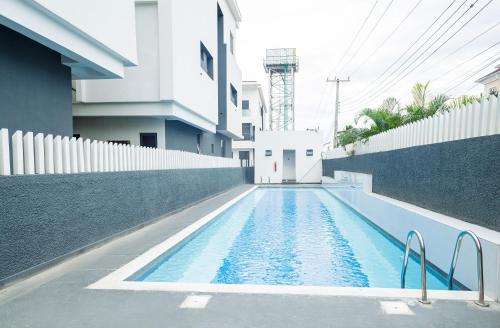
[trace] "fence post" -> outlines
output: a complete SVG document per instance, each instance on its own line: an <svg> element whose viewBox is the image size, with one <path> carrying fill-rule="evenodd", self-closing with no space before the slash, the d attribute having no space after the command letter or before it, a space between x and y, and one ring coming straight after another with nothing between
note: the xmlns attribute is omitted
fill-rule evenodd
<svg viewBox="0 0 500 328"><path fill-rule="evenodd" d="M90 155L91 161L91 172L98 172L98 142L95 140L94 139L91 143L91 157Z"/></svg>
<svg viewBox="0 0 500 328"><path fill-rule="evenodd" d="M0 128L0 175L6 176L11 174L10 169L10 159L9 138L9 134L7 129L2 128L1 130Z"/></svg>
<svg viewBox="0 0 500 328"><path fill-rule="evenodd" d="M34 156L33 134L32 132L28 132L24 135L23 140L23 148L24 168L25 174L30 174L30 175L35 173Z"/></svg>
<svg viewBox="0 0 500 328"><path fill-rule="evenodd" d="M85 164L84 147L83 140L82 138L78 138L76 142L77 144L77 157L78 169L78 173L84 173L85 171Z"/></svg>
<svg viewBox="0 0 500 328"><path fill-rule="evenodd" d="M38 174L45 174L45 162L44 141L44 137L42 133L38 133L35 137L34 140L35 162L35 173Z"/></svg>
<svg viewBox="0 0 500 328"><path fill-rule="evenodd" d="M108 146L109 148L108 152L109 160L109 171L111 172L115 172L115 162L114 143L110 143Z"/></svg>
<svg viewBox="0 0 500 328"><path fill-rule="evenodd" d="M69 145L69 139L66 135L62 140L62 149L63 167L63 171L66 175L67 174L71 173L70 152Z"/></svg>
<svg viewBox="0 0 500 328"><path fill-rule="evenodd" d="M61 136L57 135L53 140L54 150L54 170L56 174L62 174L63 172L63 160L62 141Z"/></svg>
<svg viewBox="0 0 500 328"><path fill-rule="evenodd" d="M87 139L83 142L84 150L84 164L85 172L89 173L92 172L91 167L91 141L88 139Z"/></svg>
<svg viewBox="0 0 500 328"><path fill-rule="evenodd" d="M23 175L24 173L24 169L23 146L23 140L22 131L17 130L13 135L12 138L12 143L13 165L13 174L18 175Z"/></svg>
<svg viewBox="0 0 500 328"><path fill-rule="evenodd" d="M97 157L98 161L98 165L97 166L98 172L103 172L104 170L104 145L103 141L99 141L97 145L98 151Z"/></svg>
<svg viewBox="0 0 500 328"><path fill-rule="evenodd" d="M75 137L72 137L69 141L70 164L70 169L71 173L78 173L78 157L76 139Z"/></svg>
<svg viewBox="0 0 500 328"><path fill-rule="evenodd" d="M103 145L103 171L105 172L109 172L109 146L108 142L104 142Z"/></svg>
<svg viewBox="0 0 500 328"><path fill-rule="evenodd" d="M53 174L55 173L54 162L54 142L53 137L50 133L44 138L45 166L45 170L46 174Z"/></svg>

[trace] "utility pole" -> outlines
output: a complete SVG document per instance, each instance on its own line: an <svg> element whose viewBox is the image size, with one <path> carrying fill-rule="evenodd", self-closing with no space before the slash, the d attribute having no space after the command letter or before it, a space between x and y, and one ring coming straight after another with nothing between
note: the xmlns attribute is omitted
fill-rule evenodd
<svg viewBox="0 0 500 328"><path fill-rule="evenodd" d="M350 82L350 76L346 79L341 79L337 77L333 78L335 79L331 79L327 78L326 83L331 83L335 82L336 84L336 100L335 104L334 121L333 145L333 148L336 148L337 144L338 123L338 116L340 104L339 95L340 83L345 82Z"/></svg>

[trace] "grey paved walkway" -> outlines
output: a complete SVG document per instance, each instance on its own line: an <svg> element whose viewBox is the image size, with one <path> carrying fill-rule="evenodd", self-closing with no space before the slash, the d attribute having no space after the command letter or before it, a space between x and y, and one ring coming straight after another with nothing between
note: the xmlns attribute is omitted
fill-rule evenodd
<svg viewBox="0 0 500 328"><path fill-rule="evenodd" d="M242 186L160 221L134 233L111 242L0 292L0 328L13 327L131 327L135 328L158 327L362 327L500 327L500 307L497 303L486 309L477 308L470 302L435 301L429 306L423 306L413 300L403 300L416 315L385 315L380 306L380 298L340 297L212 294L212 298L205 309L178 309L180 305L188 294L184 293L89 290L83 288L126 263L152 246L164 240L184 227L250 187Z"/></svg>

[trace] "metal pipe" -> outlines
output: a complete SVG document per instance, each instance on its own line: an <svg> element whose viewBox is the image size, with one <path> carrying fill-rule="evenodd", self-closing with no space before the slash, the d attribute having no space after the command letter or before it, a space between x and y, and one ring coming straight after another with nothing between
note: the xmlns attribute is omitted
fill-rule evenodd
<svg viewBox="0 0 500 328"><path fill-rule="evenodd" d="M479 296L478 301L473 302L482 307L488 307L490 304L485 303L484 294L484 287L483 264L482 247L479 238L471 231L463 231L459 233L457 238L448 277L448 289L451 290L453 289L453 278L463 238L467 235L471 237L474 242L476 247L477 259L478 284L479 290Z"/></svg>
<svg viewBox="0 0 500 328"><path fill-rule="evenodd" d="M426 267L425 244L422 236L417 230L411 230L407 236L406 244L404 261L401 273L401 288L405 289L405 277L407 269L411 247L411 241L413 236L416 236L418 240L420 248L421 268L421 286L422 292L421 299L418 301L424 304L430 304L427 298L426 275Z"/></svg>

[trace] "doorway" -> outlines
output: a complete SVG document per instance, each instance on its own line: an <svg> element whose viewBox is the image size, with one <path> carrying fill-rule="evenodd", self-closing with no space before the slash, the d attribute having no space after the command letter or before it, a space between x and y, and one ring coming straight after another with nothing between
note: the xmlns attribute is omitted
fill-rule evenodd
<svg viewBox="0 0 500 328"><path fill-rule="evenodd" d="M285 150L287 149L283 150L283 171L282 182L287 183L292 183L296 181L296 154L295 150Z"/></svg>

